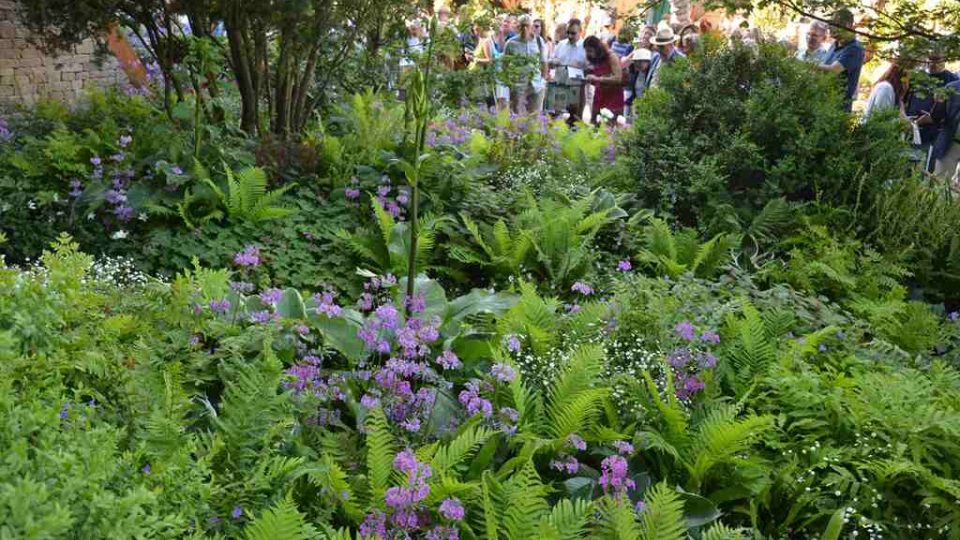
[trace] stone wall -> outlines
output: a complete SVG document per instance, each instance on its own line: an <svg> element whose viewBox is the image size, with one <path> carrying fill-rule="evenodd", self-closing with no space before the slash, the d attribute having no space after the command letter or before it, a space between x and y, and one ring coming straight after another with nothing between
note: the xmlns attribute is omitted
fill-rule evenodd
<svg viewBox="0 0 960 540"><path fill-rule="evenodd" d="M20 105L33 105L38 99L47 98L70 102L83 95L85 88L94 85L101 87L122 82L127 79L113 55L95 55L95 46L92 40L85 41L70 52L65 52L55 56L46 55L28 43L26 38L30 34L17 22L15 1L0 0L0 108L8 109Z"/></svg>

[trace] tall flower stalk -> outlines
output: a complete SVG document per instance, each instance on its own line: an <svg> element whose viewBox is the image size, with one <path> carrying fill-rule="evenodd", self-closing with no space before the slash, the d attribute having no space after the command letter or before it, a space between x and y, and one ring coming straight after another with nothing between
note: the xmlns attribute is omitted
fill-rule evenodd
<svg viewBox="0 0 960 540"><path fill-rule="evenodd" d="M416 264L419 230L419 183L427 131L431 110L429 99L429 84L434 45L432 38L429 42L423 66L417 65L412 77L406 99L406 116L414 120L414 153L412 163L404 161L400 162L411 189L410 216L409 223L410 235L406 297L412 299L415 293ZM430 22L430 36L436 35L436 18ZM410 309L408 305L407 314L409 315Z"/></svg>

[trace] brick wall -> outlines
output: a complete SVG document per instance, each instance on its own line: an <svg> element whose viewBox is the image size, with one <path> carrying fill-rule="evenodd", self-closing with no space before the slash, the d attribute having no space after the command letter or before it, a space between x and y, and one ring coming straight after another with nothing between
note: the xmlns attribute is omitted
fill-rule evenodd
<svg viewBox="0 0 960 540"><path fill-rule="evenodd" d="M84 89L92 85L103 86L122 83L126 78L116 59L111 55L95 55L95 45L90 39L75 47L72 52L65 52L55 56L46 55L27 42L28 31L17 22L15 2L10 0L0 0L0 108L10 108L19 105L32 105L40 98L47 98L70 102L83 95Z"/></svg>

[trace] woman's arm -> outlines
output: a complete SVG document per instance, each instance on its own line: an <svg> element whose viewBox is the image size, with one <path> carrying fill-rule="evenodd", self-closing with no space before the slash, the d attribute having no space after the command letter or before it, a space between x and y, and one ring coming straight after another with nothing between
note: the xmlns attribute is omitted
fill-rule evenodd
<svg viewBox="0 0 960 540"><path fill-rule="evenodd" d="M615 55L611 53L608 59L611 68L611 72L609 75L601 76L593 76L591 81L601 85L622 85L622 70L618 59Z"/></svg>

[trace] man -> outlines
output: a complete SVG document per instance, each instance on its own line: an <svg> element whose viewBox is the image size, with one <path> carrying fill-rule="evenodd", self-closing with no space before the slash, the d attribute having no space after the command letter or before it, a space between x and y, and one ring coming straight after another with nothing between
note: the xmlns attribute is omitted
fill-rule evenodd
<svg viewBox="0 0 960 540"><path fill-rule="evenodd" d="M586 56L580 36L582 25L579 19L573 18L567 24L566 39L560 42L555 46L553 54L549 62L552 67L557 67L562 66L583 69L587 66Z"/></svg>
<svg viewBox="0 0 960 540"><path fill-rule="evenodd" d="M576 18L571 18L566 25L566 39L557 42L549 62L550 67L554 67L555 75L550 88L551 100L551 110L558 112L566 111L569 115L568 121L572 124L581 118L585 103L584 98L584 82L582 78L570 78L571 70L583 70L588 66L583 41L580 37L582 29L582 22Z"/></svg>
<svg viewBox="0 0 960 540"><path fill-rule="evenodd" d="M806 49L798 51L796 57L798 60L811 62L817 65L823 64L828 58L830 52L825 45L828 36L829 26L825 23L821 21L813 21L807 31L806 40Z"/></svg>
<svg viewBox="0 0 960 540"><path fill-rule="evenodd" d="M522 56L530 58L535 67L531 67L531 71L526 74L522 74L511 89L510 96L511 111L515 114L538 114L542 111L546 88L547 66L547 47L542 38L533 32L532 19L527 15L523 15L518 20L518 26L519 34L507 42L505 48L505 55Z"/></svg>
<svg viewBox="0 0 960 540"><path fill-rule="evenodd" d="M844 86L844 109L848 112L852 112L852 104L857 92L860 75L865 58L865 51L852 29L854 25L854 17L851 11L847 9L841 9L835 14L832 23L836 37L835 47L825 62L818 65L819 69L841 75Z"/></svg>
<svg viewBox="0 0 960 540"><path fill-rule="evenodd" d="M956 144L955 137L960 130L960 81L955 81L948 84L944 88L948 96L944 107L945 111L943 122L943 127L939 132L933 144L931 155L931 161L935 164L932 171L957 181L958 163L960 159L960 145Z"/></svg>
<svg viewBox="0 0 960 540"><path fill-rule="evenodd" d="M685 56L676 46L676 37L672 28L669 25L663 24L659 26L655 35L650 41L656 52L651 61L650 67L646 79L646 87L649 88L659 85L659 73L662 66L673 62L677 59Z"/></svg>
<svg viewBox="0 0 960 540"><path fill-rule="evenodd" d="M943 92L942 88L958 79L954 74L944 69L942 52L934 51L928 59L926 83L921 83L922 75L915 76L916 82L912 83L905 99L905 112L907 116L913 118L918 127L920 138L919 148L927 154L932 146L936 146L925 166L927 172L934 172L935 160L942 157L949 149L952 136L939 138L946 125L946 110L950 96L936 95Z"/></svg>
<svg viewBox="0 0 960 540"><path fill-rule="evenodd" d="M632 44L632 36L630 31L626 29L622 29L616 36L610 46L611 53L614 53L619 60L623 61L633 52L634 48Z"/></svg>

